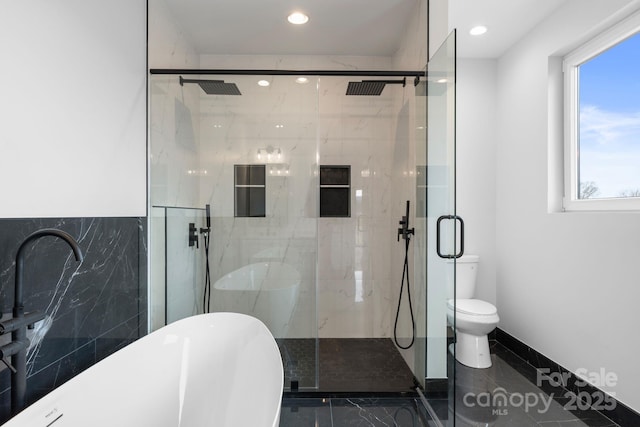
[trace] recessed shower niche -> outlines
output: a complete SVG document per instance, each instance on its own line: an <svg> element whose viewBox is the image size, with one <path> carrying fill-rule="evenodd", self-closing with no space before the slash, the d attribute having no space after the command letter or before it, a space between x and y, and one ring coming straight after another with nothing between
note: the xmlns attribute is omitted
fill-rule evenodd
<svg viewBox="0 0 640 427"><path fill-rule="evenodd" d="M351 205L351 168L347 165L336 165L332 166L324 165L320 165L320 195L319 217L350 217Z"/></svg>
<svg viewBox="0 0 640 427"><path fill-rule="evenodd" d="M265 165L234 165L234 182L235 208L234 217L264 217L266 212L265 207L266 198L265 197Z"/></svg>

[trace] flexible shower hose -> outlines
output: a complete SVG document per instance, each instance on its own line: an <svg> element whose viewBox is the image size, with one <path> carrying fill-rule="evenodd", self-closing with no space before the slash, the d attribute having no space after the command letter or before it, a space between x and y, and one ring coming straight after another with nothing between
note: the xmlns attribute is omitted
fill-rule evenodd
<svg viewBox="0 0 640 427"><path fill-rule="evenodd" d="M210 230L209 232L204 233L203 237L205 249L205 262L206 266L205 273L205 280L203 300L203 313L210 313L210 307L211 285L210 273L209 260L209 252L210 234Z"/></svg>
<svg viewBox="0 0 640 427"><path fill-rule="evenodd" d="M405 253L403 271L401 284L394 327L394 340L397 346L402 349L409 349L414 344L415 338L415 324L414 315L412 307L410 288L410 286L408 256L410 241L410 234L406 234L405 243ZM411 318L412 334L411 342L406 346L401 345L398 340L397 333L397 329L403 292L403 291L406 276L407 299L408 297L409 310Z"/></svg>

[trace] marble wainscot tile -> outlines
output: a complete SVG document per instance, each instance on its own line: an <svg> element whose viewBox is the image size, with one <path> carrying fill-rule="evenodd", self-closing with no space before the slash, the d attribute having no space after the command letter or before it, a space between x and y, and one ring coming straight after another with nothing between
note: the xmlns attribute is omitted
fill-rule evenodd
<svg viewBox="0 0 640 427"><path fill-rule="evenodd" d="M130 342L146 332L146 268L141 268L141 257L146 258L145 231L144 220L140 218L47 218L43 219L14 219L0 220L0 279L2 286L0 293L1 312L11 312L13 301L15 258L17 249L26 236L39 229L56 228L70 233L77 241L84 254L83 262L77 263L67 243L53 237L42 237L25 248L24 289L25 311L43 311L47 317L34 328L39 336L35 337L27 356L28 380L27 401L55 387L86 368L114 349ZM100 354L96 354L96 340L105 336L110 336L109 342L102 343ZM9 391L8 375L2 375L0 390ZM9 413L0 409L0 417Z"/></svg>

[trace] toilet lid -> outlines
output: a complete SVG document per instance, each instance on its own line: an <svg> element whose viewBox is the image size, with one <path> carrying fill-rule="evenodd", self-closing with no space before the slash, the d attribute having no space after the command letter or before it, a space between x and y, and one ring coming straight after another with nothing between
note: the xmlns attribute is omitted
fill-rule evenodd
<svg viewBox="0 0 640 427"><path fill-rule="evenodd" d="M455 306L456 312L473 315L492 315L497 313L496 307L488 302L476 299L455 299ZM453 310L453 300L449 300L449 305Z"/></svg>

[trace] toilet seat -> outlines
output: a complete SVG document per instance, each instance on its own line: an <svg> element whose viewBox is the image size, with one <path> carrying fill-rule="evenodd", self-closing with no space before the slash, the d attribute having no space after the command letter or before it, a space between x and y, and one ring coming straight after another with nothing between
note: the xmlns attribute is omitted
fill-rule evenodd
<svg viewBox="0 0 640 427"><path fill-rule="evenodd" d="M453 310L455 305L455 312L474 316L492 316L497 314L497 309L493 304L479 299L458 299L454 300L452 299L448 301L448 309Z"/></svg>

